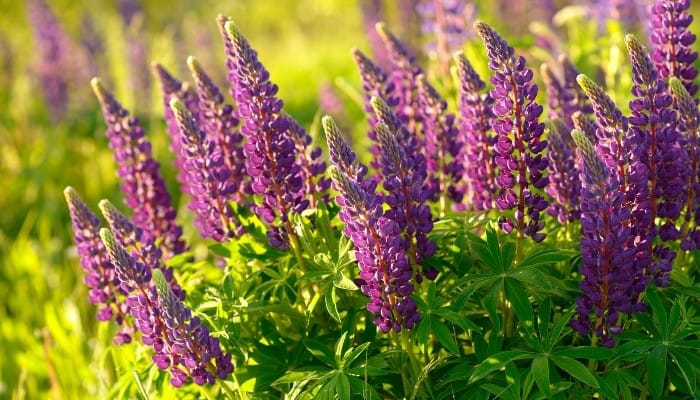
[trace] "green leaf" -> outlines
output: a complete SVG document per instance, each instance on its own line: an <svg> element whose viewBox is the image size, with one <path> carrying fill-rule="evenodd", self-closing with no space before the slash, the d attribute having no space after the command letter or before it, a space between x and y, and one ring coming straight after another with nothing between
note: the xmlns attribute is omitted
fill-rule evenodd
<svg viewBox="0 0 700 400"><path fill-rule="evenodd" d="M433 334L434 334L439 342L449 351L454 354L458 354L460 353L454 338L453 336L444 323L437 319L431 318L431 326Z"/></svg>
<svg viewBox="0 0 700 400"><path fill-rule="evenodd" d="M551 297L547 297L544 301L539 304L537 312L538 314L538 330L543 338L547 338L549 334L549 326L551 311L552 302L551 301Z"/></svg>
<svg viewBox="0 0 700 400"><path fill-rule="evenodd" d="M570 259L574 254L573 252L560 250L546 249L548 250L543 250L527 257L518 265L518 269L525 267L530 267L547 264L553 264L559 262L565 261Z"/></svg>
<svg viewBox="0 0 700 400"><path fill-rule="evenodd" d="M544 356L540 356L533 359L531 372L537 385L542 392L544 392L547 397L551 396L550 386L549 367L549 362L548 358Z"/></svg>
<svg viewBox="0 0 700 400"><path fill-rule="evenodd" d="M466 332L466 331L471 330L477 332L481 332L481 328L475 323L468 319L464 317L460 314L452 310L445 308L440 308L432 311L432 313L441 317L442 317L456 325Z"/></svg>
<svg viewBox="0 0 700 400"><path fill-rule="evenodd" d="M350 367L357 359L362 353L364 353L371 344L369 341L358 346L351 350L348 350L342 360L342 365L346 368Z"/></svg>
<svg viewBox="0 0 700 400"><path fill-rule="evenodd" d="M359 395L355 398L361 398L367 400L380 400L381 398L375 389L365 381L359 379L351 376L348 377L350 385L352 390L352 394Z"/></svg>
<svg viewBox="0 0 700 400"><path fill-rule="evenodd" d="M580 346L578 347L565 347L559 348L553 351L553 354L566 357L575 358L582 358L588 360L610 360L616 352L611 349L603 347L585 346Z"/></svg>
<svg viewBox="0 0 700 400"><path fill-rule="evenodd" d="M303 342L304 345L314 357L331 367L336 369L336 362L335 358L333 354L330 350L324 343L311 339L304 339Z"/></svg>
<svg viewBox="0 0 700 400"><path fill-rule="evenodd" d="M519 282L513 279L507 278L504 281L506 298L510 301L517 316L521 323L525 326L529 323L531 327L534 319L534 315L531 302L528 298L527 294Z"/></svg>
<svg viewBox="0 0 700 400"><path fill-rule="evenodd" d="M508 276L518 280L529 286L545 290L551 290L554 288L550 281L549 276L541 270L531 266L520 266L509 273Z"/></svg>
<svg viewBox="0 0 700 400"><path fill-rule="evenodd" d="M561 336L575 312L575 309L573 309L560 316L554 323L551 331L549 335L546 339L546 347L550 350L554 348L559 341Z"/></svg>
<svg viewBox="0 0 700 400"><path fill-rule="evenodd" d="M514 262L516 249L515 243L508 241L503 244L501 251L501 260L504 270L510 270L514 266Z"/></svg>
<svg viewBox="0 0 700 400"><path fill-rule="evenodd" d="M678 327L678 323L680 319L680 306L677 298L673 303L671 309L668 322L665 328L665 338L671 338L674 332Z"/></svg>
<svg viewBox="0 0 700 400"><path fill-rule="evenodd" d="M667 313L665 308L658 294L658 292L654 286L649 286L645 292L647 302L650 306L653 312L653 314L658 323L658 326L664 329L667 327L668 319Z"/></svg>
<svg viewBox="0 0 700 400"><path fill-rule="evenodd" d="M558 367L566 372L571 376L594 388L599 388L600 386L594 375L590 371L588 368L578 361L571 358L551 354L551 359Z"/></svg>
<svg viewBox="0 0 700 400"><path fill-rule="evenodd" d="M333 278L333 285L340 289L352 291L359 289L352 279L345 276L341 273L337 273Z"/></svg>
<svg viewBox="0 0 700 400"><path fill-rule="evenodd" d="M506 400L520 400L518 396L509 390L512 385L506 388L498 386L494 384L487 383L480 386L498 398Z"/></svg>
<svg viewBox="0 0 700 400"><path fill-rule="evenodd" d="M666 372L666 364L667 350L665 346L660 345L651 350L647 358L647 369L650 393L654 399L660 399L663 391Z"/></svg>
<svg viewBox="0 0 700 400"><path fill-rule="evenodd" d="M533 358L534 354L529 352L518 350L510 350L501 352L488 357L475 368L469 380L469 383L473 383L482 379L489 375L492 372L501 369L508 363L512 361L529 358Z"/></svg>
<svg viewBox="0 0 700 400"><path fill-rule="evenodd" d="M336 286L330 286L325 293L325 305L328 312L331 317L336 321L340 323L341 319L337 306L337 301L335 291Z"/></svg>
<svg viewBox="0 0 700 400"><path fill-rule="evenodd" d="M335 390L340 400L351 400L351 389L350 384L348 378L344 373L339 373L337 381Z"/></svg>
<svg viewBox="0 0 700 400"><path fill-rule="evenodd" d="M688 387L690 393L695 393L696 389L696 381L698 373L698 369L700 369L700 365L695 363L699 360L691 361L689 356L693 356L699 358L696 354L690 354L685 351L676 349L668 351L676 363L683 379Z"/></svg>

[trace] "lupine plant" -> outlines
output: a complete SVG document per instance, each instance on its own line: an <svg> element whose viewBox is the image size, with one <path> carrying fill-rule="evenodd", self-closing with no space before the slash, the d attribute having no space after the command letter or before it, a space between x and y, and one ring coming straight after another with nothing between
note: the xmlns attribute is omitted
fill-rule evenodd
<svg viewBox="0 0 700 400"><path fill-rule="evenodd" d="M577 46L575 33L585 21L564 21L576 8L554 13L554 2L538 2L540 10L563 24L559 46L536 47L538 42L513 36L486 12L471 27L466 23L484 1L402 1L401 22L383 21L385 2L361 1L370 50L361 42L345 56L345 65L360 70L341 85L323 87L324 96L341 88L341 96L322 108L349 118L340 125L329 115L299 113L293 96L310 84L279 89L276 70L263 63L271 56L245 35L251 21L219 15L216 19L227 76L217 76L215 67L175 51L181 65L150 64L159 83L158 104L165 106L161 116L138 120L97 77L90 81L103 117L123 204L113 200L90 201L77 182L64 190L76 250L66 253L80 260L83 290L100 324L91 345L104 387L89 394L108 398L157 397L255 399L437 399L700 398L700 340L698 267L700 263L700 118L690 0L655 0L648 17L629 2L585 2L604 24L593 28L622 60L603 84L596 61L566 47ZM54 20L34 22L38 39L53 43ZM436 41L437 58L424 59L409 44ZM428 34L418 39L405 34L420 17ZM640 29L624 37L620 30L647 22L649 40ZM47 365L52 366L51 340L44 338ZM603 21L602 9L626 24ZM171 71L190 71L191 83ZM358 103L348 108L343 94Z"/></svg>

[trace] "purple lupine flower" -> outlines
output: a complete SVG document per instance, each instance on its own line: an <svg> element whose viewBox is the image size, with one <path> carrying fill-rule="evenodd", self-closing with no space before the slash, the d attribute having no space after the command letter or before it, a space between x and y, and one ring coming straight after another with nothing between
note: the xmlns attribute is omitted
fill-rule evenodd
<svg viewBox="0 0 700 400"><path fill-rule="evenodd" d="M314 208L319 200L326 202L327 198L326 194L330 185L330 179L324 176L326 168L326 164L322 158L322 149L317 146L312 148L312 138L300 124L290 115L283 111L282 116L287 120L288 128L288 134L294 143L296 153L298 157L297 162L301 169L301 173L303 177L303 186L301 194L308 197L310 207Z"/></svg>
<svg viewBox="0 0 700 400"><path fill-rule="evenodd" d="M566 55L562 54L558 57L558 62L563 72L562 86L573 96L573 108L586 115L591 115L594 113L593 108L589 99L578 83L577 78L580 73L579 71Z"/></svg>
<svg viewBox="0 0 700 400"><path fill-rule="evenodd" d="M630 29L640 21L644 16L639 14L641 10L637 7L637 0L586 0L582 2L587 6L590 17L598 21L599 31L605 26L608 20L614 20L619 21L625 25L627 29Z"/></svg>
<svg viewBox="0 0 700 400"><path fill-rule="evenodd" d="M278 87L269 80L269 73L258 59L257 54L235 24L231 21L224 21L224 29L226 33L229 76L232 86L232 94L238 106L238 118L244 121L240 130L247 139L244 149L247 159L247 170L252 179L253 192L263 197L263 202L255 207L257 214L271 226L267 236L272 246L285 249L297 239L290 220L290 213L300 213L308 207L309 201L303 190L303 178L300 166L296 162L295 145L289 133L289 122L281 113L284 102L276 97ZM279 215L279 224L272 225Z"/></svg>
<svg viewBox="0 0 700 400"><path fill-rule="evenodd" d="M622 192L626 192L628 188L628 179L631 147L629 143L631 139L628 127L628 121L614 102L602 88L585 75L579 74L577 81L591 102L598 125L596 136L598 140L596 147L607 166L612 170L617 171L617 178Z"/></svg>
<svg viewBox="0 0 700 400"><path fill-rule="evenodd" d="M198 121L206 134L207 138L223 157L224 164L229 172L229 183L233 185L231 198L238 203L242 203L246 196L253 194L245 169L245 156L243 152L243 136L240 132L239 121L236 117L233 106L224 102L224 96L196 59L190 56L186 61L196 84L199 101L197 108L198 112ZM186 107L191 110L184 101Z"/></svg>
<svg viewBox="0 0 700 400"><path fill-rule="evenodd" d="M94 78L91 82L94 91L101 104L105 121L108 127L106 134L108 138L118 166L118 175L122 181L121 189L125 196L125 204L133 210L133 222L155 241L159 241L165 260L188 249L182 238L182 228L175 222L176 212L171 203L171 199L163 178L159 170L159 163L153 159L151 146L137 118L130 116L128 111L122 107L110 92L105 89L98 78Z"/></svg>
<svg viewBox="0 0 700 400"><path fill-rule="evenodd" d="M99 238L100 220L87 206L72 187L67 187L64 192L71 218L75 244L81 261L81 265L86 274L84 281L89 289L89 301L99 307L96 318L101 321L114 320L118 325L122 325L123 329L114 337L114 343L118 345L131 342L133 330L126 318L128 310L124 301L125 292L120 288L118 279L103 243Z"/></svg>
<svg viewBox="0 0 700 400"><path fill-rule="evenodd" d="M556 217L559 222L563 224L578 220L580 216L581 184L578 168L576 164L575 145L570 135L570 130L561 119L554 119L548 124L547 135L548 147L547 151L549 183L545 192L553 199L547 210L549 215Z"/></svg>
<svg viewBox="0 0 700 400"><path fill-rule="evenodd" d="M652 59L661 77L666 78L674 76L681 80L691 97L695 96L699 86L694 82L698 74L694 64L698 57L698 53L691 48L695 42L696 36L687 29L693 20L693 16L689 14L690 0L656 0L652 7L652 15L650 21L651 34L650 39L652 46Z"/></svg>
<svg viewBox="0 0 700 400"><path fill-rule="evenodd" d="M495 172L495 149L496 137L491 130L491 124L494 117L492 111L493 100L488 93L481 95L486 85L461 51L460 52L455 56L459 81L460 140L463 144L462 153L459 157L462 163L468 188L463 188L462 192L468 191L470 195L468 203L470 208L477 211L494 209L497 191ZM456 209L460 210L467 207L457 205Z"/></svg>
<svg viewBox="0 0 700 400"><path fill-rule="evenodd" d="M403 238L402 244L410 262L421 266L421 270L415 272L415 280L421 283L423 276L433 281L439 272L432 266L426 265L425 258L434 255L436 248L435 244L428 239L427 235L433 228L432 216L429 207L426 203L430 190L423 185L426 177L425 160L422 156L415 157L408 154L404 145L398 141L398 132L391 131L387 125L380 121L377 125L377 133L381 146L381 161L384 189L388 192L384 199L390 208L383 215L396 223Z"/></svg>
<svg viewBox="0 0 700 400"><path fill-rule="evenodd" d="M387 67L391 64L384 47L383 42L375 28L376 24L384 20L382 9L382 0L360 0L360 8L364 30L371 49L373 58L377 61L380 66Z"/></svg>
<svg viewBox="0 0 700 400"><path fill-rule="evenodd" d="M198 96L191 86L178 80L169 73L161 64L155 62L151 64L153 73L157 78L160 83L164 107L165 120L169 137L169 146L171 151L174 156L174 165L177 171L177 180L183 193L192 194L188 186L187 174L184 168L185 157L182 154L182 146L180 140L181 135L175 118L170 106L170 102L172 98L180 98L193 115L198 116L199 112L199 105Z"/></svg>
<svg viewBox="0 0 700 400"><path fill-rule="evenodd" d="M565 88L559 79L556 77L547 64L541 64L541 72L547 95L548 115L549 120L561 119L570 130L573 127L572 114L578 110L574 94ZM570 136L567 132L566 136Z"/></svg>
<svg viewBox="0 0 700 400"><path fill-rule="evenodd" d="M342 134L332 117L325 115L322 119L322 125L325 133L329 151L329 158L332 164L338 168L347 176L351 179L358 182L362 181L367 172L366 166L358 161L355 154Z"/></svg>
<svg viewBox="0 0 700 400"><path fill-rule="evenodd" d="M586 136L588 140L596 146L598 141L596 134L598 127L594 121L581 111L577 111L572 114L572 119L573 127L583 132Z"/></svg>
<svg viewBox="0 0 700 400"><path fill-rule="evenodd" d="M439 60L445 73L449 73L449 63L453 53L462 47L467 39L474 34L471 28L476 12L476 6L470 2L459 0L423 0L418 3L417 11L422 21L421 27L423 32L430 40L427 44L427 52L430 56Z"/></svg>
<svg viewBox="0 0 700 400"><path fill-rule="evenodd" d="M544 221L540 219L540 213L547 208L548 203L535 189L544 189L548 181L544 173L547 167L547 160L542 153L548 143L541 138L545 125L538 120L544 108L535 102L538 89L531 81L534 73L526 67L524 58L515 56L514 49L489 26L478 20L474 26L487 48L489 60L489 68L495 72L490 81L494 87L490 94L494 101L493 111L495 115L494 130L498 136L496 146L496 164L499 170L499 174L496 180L502 190L496 204L500 210L515 209L515 222L505 217L499 222L504 231L509 232L515 228L520 234L528 235L538 242L545 238L545 234L540 232L544 226Z"/></svg>
<svg viewBox="0 0 700 400"><path fill-rule="evenodd" d="M679 144L681 137L675 126L676 113L672 108L673 99L666 91L666 84L659 75L651 59L639 41L633 35L626 35L626 42L632 65L632 73L633 83L632 92L635 97L630 102L631 115L629 119L632 151L629 177L630 191L633 195L636 208L634 212L634 223L642 240L646 239L651 254L653 245L653 261L646 271L658 286L668 285L671 263L676 254L659 243L654 243L656 236L663 241L677 240L679 233L673 222L679 217L684 205L688 171L688 154ZM657 225L657 217L664 221L662 226Z"/></svg>
<svg viewBox="0 0 700 400"><path fill-rule="evenodd" d="M447 111L447 103L440 95L435 88L428 83L424 75L419 75L418 80L418 103L421 116L423 136L425 140L425 154L428 176L427 184L433 199L439 199L440 212L443 216L446 208L446 201L448 197L454 202L458 203L462 201L463 193L457 188L456 183L462 179L463 171L463 164L457 159L461 151L461 144L458 140L458 131L455 121L455 115Z"/></svg>
<svg viewBox="0 0 700 400"><path fill-rule="evenodd" d="M153 280L155 285L163 321L167 330L167 336L170 348L171 376L171 382L176 388L188 382L190 376L197 385L212 384L218 379L225 379L233 372L234 367L231 361L231 354L223 352L218 339L211 336L209 330L198 317L193 316L191 311L183 304L182 300L172 290L166 279L160 270L153 270Z"/></svg>
<svg viewBox="0 0 700 400"><path fill-rule="evenodd" d="M384 42L386 50L391 61L392 67L389 73L388 81L394 84L395 94L398 100L396 107L396 113L400 120L404 123L411 134L416 134L417 126L421 121L417 101L417 89L416 78L424 72L418 64L416 57L411 53L406 44L401 41L391 32L388 29L384 23L378 23L376 26L377 31Z"/></svg>
<svg viewBox="0 0 700 400"><path fill-rule="evenodd" d="M670 92L674 102L678 115L677 127L682 136L682 143L685 148L690 166L684 195L685 203L682 214L683 218L680 231L681 239L681 250L690 251L700 248L700 231L698 227L700 223L700 116L695 101L687 90L683 81L676 77L670 77L669 82Z"/></svg>
<svg viewBox="0 0 700 400"><path fill-rule="evenodd" d="M243 233L243 228L237 220L228 202L236 200L238 184L230 179L231 172L226 165L223 154L206 135L182 101L176 98L172 98L170 105L181 133L181 149L184 160L183 168L187 175L188 183L192 196L188 207L196 213L195 224L203 236L212 238L220 243L238 236Z"/></svg>
<svg viewBox="0 0 700 400"><path fill-rule="evenodd" d="M327 169L339 194L336 200L342 208L339 217L345 224L343 232L355 245L355 255L360 269L361 291L370 298L367 308L375 317L374 323L384 333L393 330L397 332L404 328L412 330L419 318L416 303L410 296L414 288L411 282L412 271L402 243L401 231L396 222L386 217L382 205L382 197L375 192L376 184L374 180L361 177L351 177L345 174L342 169L333 164ZM347 149L348 145L337 145L344 139L333 130L326 130L329 146L333 143L333 147ZM345 163L356 158L353 154L340 154ZM323 127L335 125L328 121Z"/></svg>
<svg viewBox="0 0 700 400"><path fill-rule="evenodd" d="M108 224L110 229L118 243L136 260L153 269L157 268L161 269L172 289L180 298L184 298L185 294L174 278L173 269L165 266L161 263L162 255L161 249L157 247L152 237L148 236L142 229L136 226L112 204L108 200L104 199L99 202L98 206Z"/></svg>
<svg viewBox="0 0 700 400"><path fill-rule="evenodd" d="M576 300L578 317L570 322L572 327L583 336L593 332L600 338L604 346L611 347L615 344L613 335L621 332L620 313L630 313L644 310L644 305L638 301L638 295L646 286L646 277L637 273L635 258L635 237L630 228L631 211L626 201L615 173L604 163L591 143L581 131L575 130L571 132L583 162L583 169L581 173L582 191L581 212L581 248L582 264L579 271L584 277L579 286L582 293Z"/></svg>

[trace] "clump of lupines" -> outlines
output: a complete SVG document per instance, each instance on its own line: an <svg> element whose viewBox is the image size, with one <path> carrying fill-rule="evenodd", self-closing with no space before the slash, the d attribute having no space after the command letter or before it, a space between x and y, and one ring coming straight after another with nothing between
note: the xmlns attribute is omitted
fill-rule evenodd
<svg viewBox="0 0 700 400"><path fill-rule="evenodd" d="M634 198L634 225L641 240L646 241L652 261L646 272L659 286L668 284L672 260L676 253L661 244L654 244L657 237L663 241L677 240L679 233L674 224L675 220L679 217L684 204L684 188L687 183L687 154L679 144L680 136L675 126L676 115L672 107L672 97L666 92L666 84L661 78L646 51L634 36L629 35L625 38L631 60L633 84L632 92L635 97L630 102L631 115L629 119L632 152L629 177L630 193Z"/></svg>
<svg viewBox="0 0 700 400"><path fill-rule="evenodd" d="M427 45L428 54L438 59L445 73L449 72L449 62L453 53L462 47L464 43L473 33L470 27L476 11L476 6L470 2L457 0L423 0L418 3L417 11L422 21L421 27L425 36L431 38Z"/></svg>
<svg viewBox="0 0 700 400"><path fill-rule="evenodd" d="M673 76L681 80L691 97L694 97L698 89L697 85L694 81L698 74L694 64L698 57L698 53L691 48L697 37L687 29L694 18L689 14L690 0L657 0L651 8L652 14L650 21L652 52L651 57L662 78L667 78Z"/></svg>
<svg viewBox="0 0 700 400"><path fill-rule="evenodd" d="M224 17L220 17L219 22L223 27L227 52L229 73L228 77L232 87L232 94L237 104L238 119L242 120L241 131L247 140L244 146L247 172L251 176L253 192L263 197L262 202L255 206L256 213L269 224L268 239L273 246L284 249L297 239L290 221L290 213L300 213L309 206L309 193L304 192L303 174L298 162L294 143L289 132L289 122L282 112L283 102L276 97L278 87L269 80L269 73L258 59L257 54L235 24ZM279 215L279 224L273 224Z"/></svg>
<svg viewBox="0 0 700 400"><path fill-rule="evenodd" d="M686 187L684 194L684 204L682 212L682 224L680 229L681 249L688 251L700 248L700 231L698 227L700 223L700 114L695 102L681 80L676 77L670 77L669 82L670 91L678 114L677 127L682 136L681 142L686 151L689 164Z"/></svg>
<svg viewBox="0 0 700 400"><path fill-rule="evenodd" d="M347 168L356 164L355 155L344 142L336 129L325 129L329 148L344 149L333 156L341 157L329 167L328 172L339 195L336 200L341 207L339 217L345 224L343 232L355 245L355 255L360 269L361 291L370 298L367 308L375 317L374 323L384 333L391 331L399 332L404 328L412 330L419 318L415 301L410 296L415 288L411 282L412 272L399 225L385 214L382 204L382 196L375 192L376 182L361 175L349 176L345 171L363 171L367 168ZM323 128L334 128L334 122L326 120Z"/></svg>
<svg viewBox="0 0 700 400"><path fill-rule="evenodd" d="M187 178L192 197L188 207L197 214L195 223L202 235L220 242L226 241L243 233L243 229L237 220L228 202L236 199L238 195L239 183L231 179L231 171L225 163L225 157L221 150L215 146L214 141L207 138L205 133L198 124L183 102L176 98L172 98L170 105L181 133L180 139L184 161L183 169L187 174Z"/></svg>
<svg viewBox="0 0 700 400"><path fill-rule="evenodd" d="M101 104L105 121L108 127L106 134L118 165L118 175L122 181L121 189L125 196L125 203L133 212L132 218L135 225L139 227L149 236L159 243L166 259L186 251L186 246L182 238L182 228L175 222L176 212L171 203L171 198L159 169L159 163L153 159L151 146L137 118L130 116L128 111L123 108L110 92L105 89L98 78L94 78L91 82L94 91Z"/></svg>
<svg viewBox="0 0 700 400"><path fill-rule="evenodd" d="M542 153L547 146L547 142L541 138L545 125L538 120L544 108L535 102L538 89L532 81L533 71L525 67L525 58L515 56L513 48L494 30L484 22L478 21L473 25L487 48L490 69L496 73L489 79L494 87L490 94L494 101L492 109L495 116L493 127L498 137L496 145L496 162L499 172L496 180L501 189L496 204L500 210L515 209L515 221L504 216L499 222L504 231L510 232L514 229L538 242L543 240L545 235L542 231L545 222L540 218L541 212L547 208L548 203L536 190L544 189L548 181L544 173L547 167L547 160Z"/></svg>
<svg viewBox="0 0 700 400"><path fill-rule="evenodd" d="M89 301L99 307L96 318L101 321L114 320L117 325L122 325L123 329L117 333L113 342L118 345L131 342L133 330L126 318L128 311L124 299L126 292L122 289L106 249L99 236L100 220L87 206L72 187L67 187L64 192L71 218L74 240L85 276L84 281L89 289Z"/></svg>
<svg viewBox="0 0 700 400"><path fill-rule="evenodd" d="M227 182L231 184L232 196L229 198L242 203L246 195L253 194L245 170L245 157L243 153L243 137L239 129L239 121L235 115L235 111L232 105L225 103L223 94L194 57L188 57L187 62L189 68L196 83L199 100L198 107L198 118L196 118L206 135L207 140L220 152L229 175Z"/></svg>
<svg viewBox="0 0 700 400"><path fill-rule="evenodd" d="M485 88L485 84L463 53L459 52L455 56L459 81L459 109L460 113L459 128L460 141L462 145L462 154L458 157L464 165L464 178L468 187L461 189L465 193L469 193L466 205L462 203L455 203L455 207L459 210L469 207L477 211L493 209L496 199L497 188L495 182L496 170L494 148L496 141L496 137L492 131L491 126L494 116L492 112L493 100L489 93L481 94Z"/></svg>
<svg viewBox="0 0 700 400"><path fill-rule="evenodd" d="M458 131L455 121L455 115L447 110L447 103L440 95L427 81L424 75L419 75L418 80L418 102L422 123L422 131L425 142L425 154L428 176L428 187L433 194L433 199L439 199L441 216L445 212L447 197L458 203L462 200L463 195L454 183L459 182L463 173L462 164L458 159L462 147L458 137Z"/></svg>
<svg viewBox="0 0 700 400"><path fill-rule="evenodd" d="M551 197L552 201L547 210L548 214L555 217L562 224L569 223L579 219L580 211L581 184L578 167L576 161L575 146L570 134L570 130L562 119L553 119L547 125L548 150L547 151L549 183L546 189L547 194Z"/></svg>
<svg viewBox="0 0 700 400"><path fill-rule="evenodd" d="M424 275L429 279L434 279L438 272L434 267L425 265L425 258L434 255L436 248L435 244L428 239L427 234L434 228L430 208L426 203L433 193L427 182L426 158L418 151L416 141L384 102L378 98L373 98L371 103L379 120L375 129L380 145L380 166L383 186L387 193L384 199L389 208L384 215L396 223L404 240L403 245L410 261L422 267L422 271L416 271L416 279L419 283Z"/></svg>
<svg viewBox="0 0 700 400"><path fill-rule="evenodd" d="M581 212L581 238L580 247L582 258L582 265L579 270L584 277L579 286L582 293L576 300L578 317L572 321L572 327L583 336L593 332L601 339L603 345L611 348L614 344L613 334L621 333L620 320L620 313L630 313L644 310L644 304L639 302L639 295L646 286L646 277L638 273L636 254L635 236L630 226L631 210L615 174L604 163L595 149L582 132L574 130L572 134L583 162L583 169L581 173L582 191Z"/></svg>
<svg viewBox="0 0 700 400"><path fill-rule="evenodd" d="M175 118L173 112L170 107L170 102L172 98L179 98L193 115L198 116L199 101L197 95L191 86L178 80L169 73L161 64L154 62L151 65L153 71L160 83L162 93L164 108L165 120L169 137L169 143L170 149L174 157L174 165L177 171L177 179L183 193L191 193L188 184L187 174L184 168L185 158L182 154L181 135Z"/></svg>
<svg viewBox="0 0 700 400"><path fill-rule="evenodd" d="M150 266L135 258L125 250L109 229L102 228L99 233L114 266L121 286L128 294L126 301L132 316L141 333L141 341L145 344L152 346L155 352L151 359L160 370L170 370L171 376L170 382L174 387L179 387L188 382L191 377L195 383L201 385L214 383L217 378L224 379L233 371L230 354L223 353L217 339L210 336L207 328L182 305L182 298L174 293L160 269L153 269L160 265Z"/></svg>

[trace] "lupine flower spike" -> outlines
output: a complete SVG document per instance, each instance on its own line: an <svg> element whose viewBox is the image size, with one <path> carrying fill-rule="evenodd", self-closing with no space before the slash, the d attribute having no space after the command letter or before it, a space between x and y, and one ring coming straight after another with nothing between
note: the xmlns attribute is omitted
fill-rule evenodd
<svg viewBox="0 0 700 400"><path fill-rule="evenodd" d="M133 210L132 222L158 243L163 252L163 256L167 259L186 250L186 246L182 238L182 228L175 222L176 212L171 203L171 198L159 169L159 163L153 159L151 146L137 118L131 116L104 87L98 78L94 78L91 82L94 91L102 106L105 121L108 127L106 134L118 165L118 174L122 182L121 189L125 196L125 204Z"/></svg>
<svg viewBox="0 0 700 400"><path fill-rule="evenodd" d="M621 332L620 313L630 313L644 310L644 305L638 302L638 295L646 285L646 278L639 275L635 263L635 237L630 228L631 211L620 188L617 176L603 161L591 143L581 131L575 130L571 133L583 161L583 169L581 173L582 188L581 213L581 236L580 248L583 262L579 272L584 276L579 286L582 293L576 300L578 317L571 322L573 328L582 335L594 332L604 346L611 347L615 344L613 335Z"/></svg>
<svg viewBox="0 0 700 400"><path fill-rule="evenodd" d="M468 207L476 211L489 210L494 208L498 189L496 185L496 171L494 147L496 142L496 137L491 128L493 117L492 110L493 100L488 93L482 94L486 85L462 52L458 52L455 56L459 81L459 104L460 118L459 123L462 151L459 158L463 166L465 182L467 186L460 191L469 193L469 198L465 204L458 204L456 208L462 210Z"/></svg>
<svg viewBox="0 0 700 400"><path fill-rule="evenodd" d="M336 125L326 117L324 125L326 132L329 148L339 149L339 152L331 151L333 163L328 170L333 182L334 188L340 193L336 200L342 208L339 217L346 224L342 232L355 244L355 255L360 269L361 291L370 298L367 308L375 317L374 323L382 332L397 331L413 328L419 318L416 303L410 296L414 288L411 282L412 273L408 258L405 252L400 228L396 222L386 216L382 206L382 197L375 193L376 184L372 179L364 178L362 174L351 176L345 172L365 171L366 167L354 168L347 167L354 164L355 156L346 144L341 144L344 140L337 130L332 129ZM340 161L337 166L334 159Z"/></svg>
<svg viewBox="0 0 700 400"><path fill-rule="evenodd" d="M571 137L569 129L561 119L553 119L547 125L548 150L547 152L549 184L546 189L547 194L553 199L547 210L549 215L556 217L561 224L566 224L579 219L580 211L581 184L578 168L576 164L575 145Z"/></svg>
<svg viewBox="0 0 700 400"><path fill-rule="evenodd" d="M64 191L72 222L73 237L85 276L84 281L89 289L89 301L100 307L97 313L97 319L101 321L114 320L118 325L122 325L123 329L114 337L114 343L118 345L131 342L133 333L133 329L127 320L128 309L124 301L125 292L120 287L113 265L99 236L100 220L87 206L72 187L67 187Z"/></svg>
<svg viewBox="0 0 700 400"><path fill-rule="evenodd" d="M568 90L564 86L547 64L542 64L540 69L547 93L548 117L550 120L561 119L569 129L572 127L572 114L578 109L578 105L576 104L574 95Z"/></svg>
<svg viewBox="0 0 700 400"><path fill-rule="evenodd" d="M203 236L212 238L217 241L223 242L240 235L243 231L228 203L235 200L239 187L238 183L230 179L231 172L226 165L221 150L216 148L213 142L207 139L204 132L187 109L183 102L176 98L172 98L170 105L179 127L181 134L182 154L185 158L184 169L187 173L188 185L191 189L192 198L188 207L197 214L195 223Z"/></svg>
<svg viewBox="0 0 700 400"><path fill-rule="evenodd" d="M295 144L289 133L290 125L287 119L282 113L283 102L276 97L278 87L269 80L269 73L258 59L257 54L235 24L231 21L227 21L223 23L226 36L229 72L229 79L233 87L232 93L238 106L238 118L245 121L240 128L247 141L243 148L247 159L247 171L252 179L252 188L254 193L262 196L262 202L255 207L257 214L271 226L268 232L268 239L273 246L286 249L291 242L301 263L301 257L298 247L294 243L297 239L290 220L290 213L300 213L308 207L309 201L304 191L303 173L297 162ZM278 216L280 222L274 223Z"/></svg>
<svg viewBox="0 0 700 400"><path fill-rule="evenodd" d="M489 68L496 73L489 79L495 88L490 92L495 102L493 108L495 119L493 127L498 136L496 147L496 164L500 173L496 180L501 189L496 204L500 210L515 209L515 222L509 218L502 218L500 224L506 233L515 229L521 234L532 237L538 243L546 237L541 231L545 224L540 218L541 212L547 208L548 203L536 190L543 190L549 181L544 172L549 162L542 154L548 143L541 139L545 124L538 122L544 108L535 102L538 89L532 81L533 75L532 71L525 67L525 59L514 55L514 50L500 35L484 22L478 21L473 25L486 46L489 59Z"/></svg>

